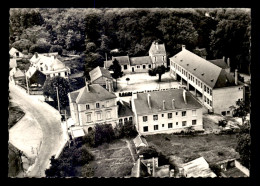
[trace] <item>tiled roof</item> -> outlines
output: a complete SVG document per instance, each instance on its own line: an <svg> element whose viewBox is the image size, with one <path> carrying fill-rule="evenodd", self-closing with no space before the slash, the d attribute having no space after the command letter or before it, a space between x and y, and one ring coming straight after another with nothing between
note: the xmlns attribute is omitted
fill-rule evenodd
<svg viewBox="0 0 260 186"><path fill-rule="evenodd" d="M88 85L89 89L89 91L86 86L76 91L69 93L71 98L73 103L74 101L79 104L93 103L93 102L106 100L116 98L116 96L115 94L108 91L98 84L91 84L93 85Z"/></svg>
<svg viewBox="0 0 260 186"><path fill-rule="evenodd" d="M89 72L90 77L92 82L99 78L99 77L103 77L101 76L112 79L112 77L109 71L108 70L98 66L99 67L94 68L93 70Z"/></svg>
<svg viewBox="0 0 260 186"><path fill-rule="evenodd" d="M152 64L152 61L150 56L143 56L141 57L131 57L130 59L131 65L137 65L148 64Z"/></svg>
<svg viewBox="0 0 260 186"><path fill-rule="evenodd" d="M172 60L198 78L212 88L216 88L215 86L218 79L221 79L217 85L218 88L232 85L236 85L232 82L234 82L234 78L233 77L228 75L223 69L212 63L187 50L188 49L183 49L182 51L178 53L174 56L170 58Z"/></svg>
<svg viewBox="0 0 260 186"><path fill-rule="evenodd" d="M183 97L183 93L184 89L171 89L173 90L150 92L151 98L150 96L151 103L151 109L149 108L147 98L148 93L140 93L137 94L137 99L134 99L134 102L137 114L143 115L144 114L158 113L163 111L167 111L180 109L184 109L201 108L202 106L194 97L190 92L186 91L186 96L187 104L185 104ZM172 99L176 100L175 101L175 109L173 109L172 104ZM165 100L165 110L163 110L163 100Z"/></svg>
<svg viewBox="0 0 260 186"><path fill-rule="evenodd" d="M135 143L136 148L139 147L140 144L143 143L147 146L148 146L148 144L145 138L143 138L139 135L137 135L137 137L133 139L134 145Z"/></svg>
<svg viewBox="0 0 260 186"><path fill-rule="evenodd" d="M119 63L121 65L130 65L130 63L129 56L115 56L117 57L112 57L112 63L115 58Z"/></svg>
<svg viewBox="0 0 260 186"><path fill-rule="evenodd" d="M133 112L130 107L130 104L124 101L122 101L122 104L119 100L117 103L118 106L119 104L118 111L118 117L120 117L133 116Z"/></svg>
<svg viewBox="0 0 260 186"><path fill-rule="evenodd" d="M153 54L157 54L166 55L165 45L163 44L158 44L157 46L155 42L153 42L150 48L149 53L151 52Z"/></svg>
<svg viewBox="0 0 260 186"><path fill-rule="evenodd" d="M61 61L56 58L57 59L54 59L51 66L51 70L53 71L60 70L65 68L65 66Z"/></svg>
<svg viewBox="0 0 260 186"><path fill-rule="evenodd" d="M210 62L214 64L223 69L229 68L229 67L226 62L222 59L216 59L214 60L207 60Z"/></svg>

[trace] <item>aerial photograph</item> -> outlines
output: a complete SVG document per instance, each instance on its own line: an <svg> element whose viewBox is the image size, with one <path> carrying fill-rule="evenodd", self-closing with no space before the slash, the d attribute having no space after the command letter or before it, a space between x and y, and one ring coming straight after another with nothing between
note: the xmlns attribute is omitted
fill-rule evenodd
<svg viewBox="0 0 260 186"><path fill-rule="evenodd" d="M9 47L8 102L8 178L153 178L233 178L250 177L250 155L251 137L250 133L251 89L251 8L9 8Z"/></svg>

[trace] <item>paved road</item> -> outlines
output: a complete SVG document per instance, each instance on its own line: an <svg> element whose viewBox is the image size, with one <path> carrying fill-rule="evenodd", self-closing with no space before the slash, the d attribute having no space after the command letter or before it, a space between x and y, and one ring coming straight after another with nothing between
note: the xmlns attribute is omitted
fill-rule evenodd
<svg viewBox="0 0 260 186"><path fill-rule="evenodd" d="M58 111L49 107L49 106L28 95L17 87L11 84L9 84L10 95L13 100L25 110L25 112L30 112L33 116L35 120L37 120L41 128L43 136L41 146L38 157L36 160L34 165L30 171L27 175L29 177L45 177L45 169L49 167L50 161L51 156L56 154L62 143L63 139L63 135L60 123L60 117Z"/></svg>

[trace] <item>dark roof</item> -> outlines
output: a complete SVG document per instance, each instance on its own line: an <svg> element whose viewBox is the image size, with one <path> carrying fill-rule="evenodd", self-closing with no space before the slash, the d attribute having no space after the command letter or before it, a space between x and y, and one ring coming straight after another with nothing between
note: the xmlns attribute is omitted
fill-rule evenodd
<svg viewBox="0 0 260 186"><path fill-rule="evenodd" d="M225 69L229 68L229 67L226 62L222 59L217 59L213 60L207 60L214 64L223 69Z"/></svg>
<svg viewBox="0 0 260 186"><path fill-rule="evenodd" d="M148 64L152 64L152 61L150 56L143 56L141 57L131 57L130 59L131 65L137 65Z"/></svg>
<svg viewBox="0 0 260 186"><path fill-rule="evenodd" d="M164 111L166 112L171 110L184 109L201 108L202 106L194 97L190 92L186 91L186 96L187 104L185 104L183 97L183 93L184 89L172 89L174 90L162 91L150 92L151 98L150 96L151 102L151 109L149 108L147 98L148 93L138 93L137 95L137 99L134 99L134 102L137 114L147 114L156 113ZM176 100L175 101L175 109L172 108L172 99ZM165 100L165 110L163 110L163 100Z"/></svg>
<svg viewBox="0 0 260 186"><path fill-rule="evenodd" d="M212 88L217 88L224 87L234 85L234 77L228 75L228 73L223 70L223 69L212 63L187 50L188 49L183 49L182 51L178 53L174 56L170 58L172 60L195 76L200 79L205 83ZM217 80L219 82L216 84Z"/></svg>
<svg viewBox="0 0 260 186"><path fill-rule="evenodd" d="M112 63L115 58L119 63L121 65L130 65L130 63L129 56L115 56L117 57L112 57Z"/></svg>
<svg viewBox="0 0 260 186"><path fill-rule="evenodd" d="M150 48L149 53L151 52L153 54L159 54L166 55L165 45L163 44L158 44L157 42L158 49L156 46L156 42L153 42Z"/></svg>
<svg viewBox="0 0 260 186"><path fill-rule="evenodd" d="M86 86L76 91L69 93L73 102L75 102L79 104L93 103L93 102L106 100L116 98L116 96L115 94L108 91L104 88L98 84L91 84L93 85L88 85L88 89Z"/></svg>
<svg viewBox="0 0 260 186"><path fill-rule="evenodd" d="M91 81L94 81L100 77L102 77L102 76L107 78L111 78L112 80L112 77L109 71L108 70L98 66L98 67L95 68L91 71L89 73Z"/></svg>
<svg viewBox="0 0 260 186"><path fill-rule="evenodd" d="M119 104L118 111L118 117L120 117L133 116L133 112L130 107L130 104L124 101L120 102L119 100L117 103L118 106Z"/></svg>
<svg viewBox="0 0 260 186"><path fill-rule="evenodd" d="M207 56L207 53L206 48L195 48L193 51L194 53L200 56Z"/></svg>

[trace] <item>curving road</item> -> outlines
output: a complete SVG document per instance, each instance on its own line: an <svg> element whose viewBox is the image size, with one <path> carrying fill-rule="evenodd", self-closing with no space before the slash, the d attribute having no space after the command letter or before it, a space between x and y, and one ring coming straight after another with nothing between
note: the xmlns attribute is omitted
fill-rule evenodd
<svg viewBox="0 0 260 186"><path fill-rule="evenodd" d="M31 169L27 174L27 177L45 177L45 170L50 166L50 160L51 156L56 154L61 146L64 140L60 122L60 116L57 110L50 108L50 106L45 103L43 103L36 98L27 94L19 88L12 84L9 84L10 96L15 102L23 108L25 112L29 112L33 115L34 119L38 122L41 128L43 136L42 137L42 142L40 150L35 162Z"/></svg>

